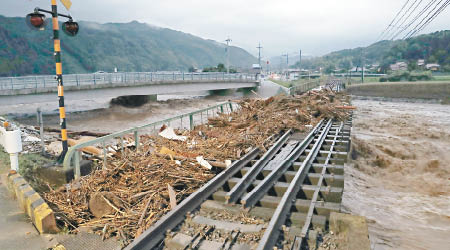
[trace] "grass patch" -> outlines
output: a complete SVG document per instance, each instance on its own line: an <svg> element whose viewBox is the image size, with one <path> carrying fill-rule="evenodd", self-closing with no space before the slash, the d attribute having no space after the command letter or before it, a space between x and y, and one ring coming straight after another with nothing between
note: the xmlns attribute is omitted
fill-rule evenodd
<svg viewBox="0 0 450 250"><path fill-rule="evenodd" d="M270 79L269 80L275 83L284 87L289 88L300 85L306 83L315 81L320 80L321 82L325 82L326 78L327 79L329 78L326 76L322 76L322 77L314 79L301 79L293 81L285 81Z"/></svg>
<svg viewBox="0 0 450 250"><path fill-rule="evenodd" d="M436 75L438 76L433 76L432 79L434 81L450 81L450 75Z"/></svg>
<svg viewBox="0 0 450 250"><path fill-rule="evenodd" d="M25 154L19 154L19 172L29 183L36 191L40 187L42 187L42 183L35 177L35 173L37 168L55 161L54 159L47 158L43 156L38 153L29 153ZM9 154L4 151L3 147L0 146L0 174L7 173L10 169L10 163Z"/></svg>
<svg viewBox="0 0 450 250"><path fill-rule="evenodd" d="M269 79L271 81L279 85L284 87L289 88L293 86L291 82L288 82L279 80Z"/></svg>
<svg viewBox="0 0 450 250"><path fill-rule="evenodd" d="M440 100L444 103L448 102L450 94L450 81L423 81L419 82L388 82L380 83L356 84L348 87L347 90L351 94L363 96L373 96L393 98L406 98L429 99L433 99Z"/></svg>

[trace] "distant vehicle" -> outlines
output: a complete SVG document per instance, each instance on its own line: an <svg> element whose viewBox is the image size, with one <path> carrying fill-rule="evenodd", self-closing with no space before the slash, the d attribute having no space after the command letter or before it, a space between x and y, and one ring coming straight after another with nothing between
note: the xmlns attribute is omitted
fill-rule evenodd
<svg viewBox="0 0 450 250"><path fill-rule="evenodd" d="M107 72L101 71L96 71L98 72L94 72L94 74L98 74L105 73Z"/></svg>

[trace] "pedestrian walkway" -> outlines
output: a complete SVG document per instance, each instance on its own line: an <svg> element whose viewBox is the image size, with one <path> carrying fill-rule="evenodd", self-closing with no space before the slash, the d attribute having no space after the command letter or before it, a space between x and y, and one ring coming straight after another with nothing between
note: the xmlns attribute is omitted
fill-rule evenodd
<svg viewBox="0 0 450 250"><path fill-rule="evenodd" d="M117 250L122 248L120 244L114 237L103 241L101 236L84 232L76 234L47 234L41 235L33 225L27 214L20 208L17 201L7 188L7 173L8 169L0 162L0 250L46 250L58 246L60 247L55 249L74 250L92 250L96 249L113 250Z"/></svg>
<svg viewBox="0 0 450 250"><path fill-rule="evenodd" d="M40 235L33 225L28 217L20 207L14 197L10 193L7 188L6 171L0 168L0 244L0 248L6 250L19 250L23 249L32 250L40 250L49 248L57 244L54 235Z"/></svg>

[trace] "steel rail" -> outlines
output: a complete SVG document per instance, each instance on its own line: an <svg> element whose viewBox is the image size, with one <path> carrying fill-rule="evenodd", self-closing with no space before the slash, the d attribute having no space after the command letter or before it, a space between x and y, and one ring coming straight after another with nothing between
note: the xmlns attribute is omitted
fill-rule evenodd
<svg viewBox="0 0 450 250"><path fill-rule="evenodd" d="M284 173L300 156L306 149L320 129L323 123L322 119L316 126L300 144L296 146L287 158L280 164L267 176L250 192L240 200L244 208L248 208L254 206L269 190L275 183Z"/></svg>
<svg viewBox="0 0 450 250"><path fill-rule="evenodd" d="M336 136L330 148L329 152L322 168L321 174L316 187L310 204L305 222L302 228L300 238L301 236L300 243L301 244L295 244L295 247L294 247L290 249L300 250L302 245L304 242L308 233L308 231L312 221L313 214L315 207L320 191L324 178L325 172L326 174L328 164L332 155L332 152L334 148L336 140ZM336 129L335 134L335 135L339 135L341 131L343 126L343 122L341 122L340 127Z"/></svg>
<svg viewBox="0 0 450 250"><path fill-rule="evenodd" d="M171 230L184 220L186 213L190 212L197 208L205 200L221 187L229 179L255 158L256 158L260 151L257 147L248 153L239 160L234 162L232 165L216 176L203 186L184 200L172 210L160 219L152 226L148 229L129 245L125 249L129 250L146 249L151 249L159 244L164 238L167 231Z"/></svg>
<svg viewBox="0 0 450 250"><path fill-rule="evenodd" d="M285 223L287 215L290 211L290 210L298 192L299 191L304 180L314 159L317 155L329 130L330 130L332 124L332 120L330 119L322 131L319 137L319 140L315 142L313 148L308 155L297 172L294 178L290 183L275 211L264 234L259 243L257 247L258 250L271 250L276 243L279 235L281 226Z"/></svg>
<svg viewBox="0 0 450 250"><path fill-rule="evenodd" d="M294 130L290 129L268 150L266 152L252 167L240 180L229 192L225 195L226 203L233 203L237 201L239 197L243 195L247 189L256 178L257 176L266 165L273 157L286 142Z"/></svg>

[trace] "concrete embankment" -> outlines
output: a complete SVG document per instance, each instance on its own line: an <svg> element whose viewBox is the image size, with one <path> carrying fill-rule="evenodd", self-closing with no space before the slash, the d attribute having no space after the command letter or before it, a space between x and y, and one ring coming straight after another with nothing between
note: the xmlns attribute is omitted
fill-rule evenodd
<svg viewBox="0 0 450 250"><path fill-rule="evenodd" d="M438 99L443 101L448 102L450 98L450 82L390 82L386 83L373 83L353 85L347 87L347 90L350 94L360 96L388 97L389 98L407 98L430 99Z"/></svg>

